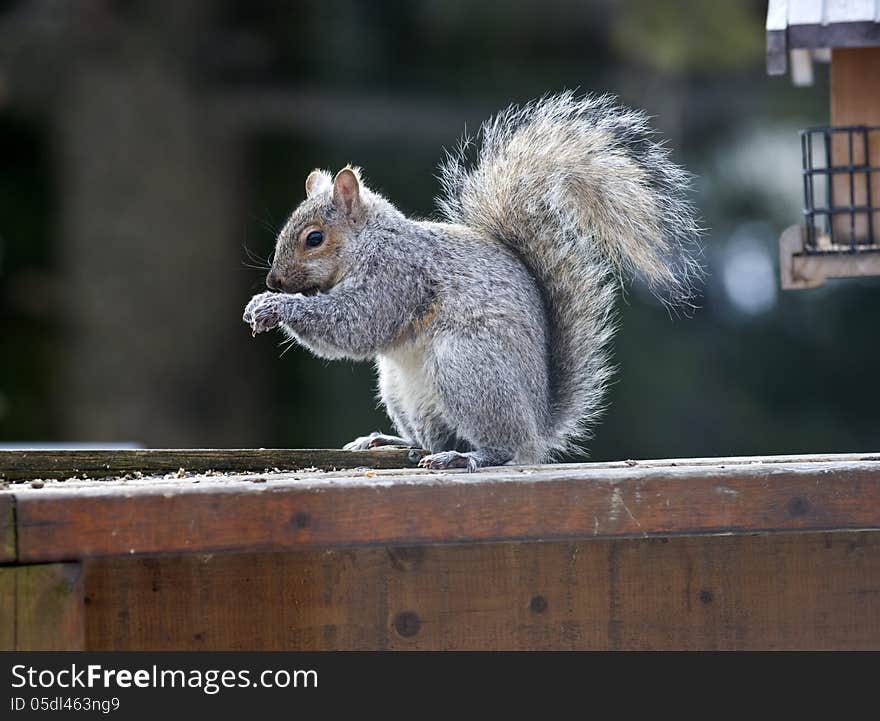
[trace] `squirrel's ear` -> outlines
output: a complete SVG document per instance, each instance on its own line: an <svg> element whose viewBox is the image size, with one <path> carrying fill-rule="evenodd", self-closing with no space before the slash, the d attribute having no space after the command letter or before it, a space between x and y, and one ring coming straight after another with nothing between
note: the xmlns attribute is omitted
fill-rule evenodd
<svg viewBox="0 0 880 721"><path fill-rule="evenodd" d="M333 184L333 198L336 205L341 208L347 215L356 215L360 205L360 181L355 170L349 166L337 172Z"/></svg>
<svg viewBox="0 0 880 721"><path fill-rule="evenodd" d="M331 176L327 172L316 169L309 174L305 182L306 193L309 198L316 194L322 193L329 190L332 184Z"/></svg>

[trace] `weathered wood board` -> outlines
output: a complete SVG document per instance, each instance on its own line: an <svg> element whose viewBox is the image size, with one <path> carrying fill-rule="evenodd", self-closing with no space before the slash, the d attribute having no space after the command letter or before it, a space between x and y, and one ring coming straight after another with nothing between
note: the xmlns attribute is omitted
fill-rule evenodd
<svg viewBox="0 0 880 721"><path fill-rule="evenodd" d="M4 493L0 490L0 563L4 563L14 561L16 557L16 538L15 497L10 493Z"/></svg>
<svg viewBox="0 0 880 721"><path fill-rule="evenodd" d="M880 533L838 533L441 546L127 559L98 559L86 562L86 648L97 650L142 649L257 649L264 650L409 649L880 649Z"/></svg>
<svg viewBox="0 0 880 721"><path fill-rule="evenodd" d="M880 460L756 464L596 467L589 463L534 467L503 467L470 474L464 472L368 471L195 478L47 484L39 489L15 486L18 561L41 562L102 556L191 552L200 553L297 550L309 548L656 536L880 529Z"/></svg>
<svg viewBox="0 0 880 721"><path fill-rule="evenodd" d="M0 492L0 562L24 564L0 567L0 648L174 649L391 649L880 648L880 453L827 456L666 460L492 468L477 473L355 468L330 472L185 473L126 478L8 483Z"/></svg>
<svg viewBox="0 0 880 721"><path fill-rule="evenodd" d="M210 471L235 472L258 472L275 469L292 470L311 468L326 470L363 467L372 468L402 468L415 466L424 453L416 449L382 447L365 451L346 451L334 449L183 449L121 450L56 450L50 451L0 450L0 478L11 481L38 479L65 479L71 477L103 478L138 473L145 475L175 473L182 469L186 472L203 473Z"/></svg>
<svg viewBox="0 0 880 721"><path fill-rule="evenodd" d="M0 650L78 650L84 647L84 603L82 565L77 563L57 563L0 567Z"/></svg>

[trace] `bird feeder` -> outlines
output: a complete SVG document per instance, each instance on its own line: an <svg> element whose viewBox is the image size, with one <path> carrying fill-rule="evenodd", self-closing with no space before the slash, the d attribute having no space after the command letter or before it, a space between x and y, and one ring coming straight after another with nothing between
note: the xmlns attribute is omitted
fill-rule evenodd
<svg viewBox="0 0 880 721"><path fill-rule="evenodd" d="M782 288L789 289L816 287L829 278L880 276L880 5L872 1L833 2L829 0L770 0L767 21L767 65L769 75L790 73L795 85L812 85L814 62L830 62L830 125L801 130L804 224L789 227L780 237L780 263Z"/></svg>

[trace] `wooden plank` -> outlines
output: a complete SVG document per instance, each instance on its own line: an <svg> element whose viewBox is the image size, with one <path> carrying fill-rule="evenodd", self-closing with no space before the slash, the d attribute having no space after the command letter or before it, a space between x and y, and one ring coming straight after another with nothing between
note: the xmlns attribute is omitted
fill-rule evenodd
<svg viewBox="0 0 880 721"><path fill-rule="evenodd" d="M861 533L689 538L358 549L284 553L93 560L86 563L86 647L91 650L208 650L479 649L875 649L880 647L880 533Z"/></svg>
<svg viewBox="0 0 880 721"><path fill-rule="evenodd" d="M384 447L360 452L325 449L206 449L75 451L0 451L0 478L17 484L31 479L52 480L71 480L71 487L81 482L107 482L128 475L176 475L182 468L187 476L209 473L230 474L245 472L258 473L271 469L312 468L322 470L363 468L384 469L412 468L425 452L419 449L402 449ZM879 453L805 454L770 456L749 456L626 460L589 463L590 468L626 468L636 466L647 468L675 466L716 466L880 460ZM487 474L509 467L483 469Z"/></svg>
<svg viewBox="0 0 880 721"><path fill-rule="evenodd" d="M185 552L281 551L340 546L424 544L743 533L880 529L880 460L844 462L749 464L715 466L592 468L588 463L537 467L505 467L482 473L377 471L318 474L276 474L265 477L204 478L181 481L97 483L75 489L65 482L38 489L25 486L15 490L19 561L30 562L101 556Z"/></svg>
<svg viewBox="0 0 880 721"><path fill-rule="evenodd" d="M16 646L16 628L15 624L16 592L15 575L8 568L0 567L0 650L14 650Z"/></svg>
<svg viewBox="0 0 880 721"><path fill-rule="evenodd" d="M7 563L16 560L16 537L15 514L15 497L10 493L5 493L0 487L0 563Z"/></svg>
<svg viewBox="0 0 880 721"><path fill-rule="evenodd" d="M803 254L804 244L805 226L791 226L782 233L779 242L779 252L781 285L783 289L803 289L821 286L827 279L858 277L880 275L880 253L872 252L843 253L832 255Z"/></svg>
<svg viewBox="0 0 880 721"><path fill-rule="evenodd" d="M82 650L84 642L84 606L82 565L77 563L62 563L0 567L0 624L4 628L0 632L0 650Z"/></svg>
<svg viewBox="0 0 880 721"><path fill-rule="evenodd" d="M833 48L830 77L830 108L831 124L835 126L849 126L853 125L880 126L880 47ZM856 173L851 194L849 175L835 174L832 185L834 206L848 206L853 196L855 205L865 205L868 199L866 173ZM869 137L870 153L867 159L862 138L854 138L853 157L856 164L868 163L873 167L880 167L880 131L875 131ZM846 134L838 134L833 137L831 152L833 165L849 165L849 144ZM848 238L850 233L850 218L844 214L835 217L835 234L842 238ZM871 179L871 205L880 209L880 173L873 173ZM857 238L865 239L868 228L868 213L856 213L855 230ZM880 212L874 212L872 219L875 242L880 234Z"/></svg>
<svg viewBox="0 0 880 721"><path fill-rule="evenodd" d="M347 451L335 449L187 449L34 451L0 450L0 479L16 480L65 478L84 475L94 478L121 476L138 472L145 474L162 474L178 472L182 468L186 471L198 473L217 471L257 472L274 469L291 470L310 468L326 470L361 467L376 468L414 467L423 454L420 450L383 447L366 451Z"/></svg>
<svg viewBox="0 0 880 721"><path fill-rule="evenodd" d="M785 75L787 68L787 35L788 17L787 0L769 0L766 21L766 61L768 75Z"/></svg>
<svg viewBox="0 0 880 721"><path fill-rule="evenodd" d="M181 468L190 473L223 472L259 472L276 468L284 470L311 468L326 470L359 468L389 469L414 467L424 451L383 447L366 451L346 451L335 449L175 449L35 451L19 450L0 450L0 479L18 481L34 479L66 479L73 476L103 479L138 473L146 475L176 473ZM879 453L805 454L770 456L750 456L632 460L590 463L593 468L654 467L708 465L728 465L838 461L857 461L880 457Z"/></svg>

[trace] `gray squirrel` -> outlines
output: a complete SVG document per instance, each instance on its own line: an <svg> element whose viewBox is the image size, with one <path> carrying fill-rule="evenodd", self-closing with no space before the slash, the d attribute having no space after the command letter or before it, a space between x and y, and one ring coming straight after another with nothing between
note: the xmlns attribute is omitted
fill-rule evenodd
<svg viewBox="0 0 880 721"><path fill-rule="evenodd" d="M691 176L669 160L667 149L653 139L645 114L620 107L612 98L564 93L506 109L481 127L475 159L468 160L476 145L467 138L441 169L443 222L410 219L365 185L358 168L347 166L334 175L316 169L306 178L306 199L296 208L279 235L267 285L271 290L252 297L242 317L255 334L278 327L320 357L376 361L379 393L398 435L372 433L345 445L346 450L387 445L424 448L430 452L418 464L432 469L483 467L508 463L541 463L574 449L597 419L611 371L609 344L615 329L614 302L623 273L640 275L664 300L688 304L700 267L694 256L700 233L686 196Z"/></svg>

